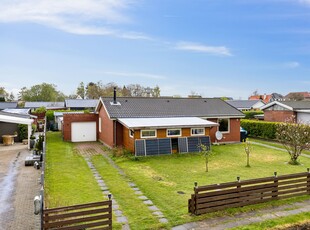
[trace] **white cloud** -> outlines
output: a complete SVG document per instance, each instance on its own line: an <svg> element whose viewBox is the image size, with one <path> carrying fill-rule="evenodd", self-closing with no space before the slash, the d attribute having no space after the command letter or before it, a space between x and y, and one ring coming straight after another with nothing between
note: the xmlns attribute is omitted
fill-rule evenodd
<svg viewBox="0 0 310 230"><path fill-rule="evenodd" d="M104 74L109 75L121 77L135 77L139 78L156 79L166 79L166 77L162 75L151 74L147 73L131 72L104 72Z"/></svg>
<svg viewBox="0 0 310 230"><path fill-rule="evenodd" d="M198 43L186 42L178 42L175 47L175 49L188 51L197 52L201 52L210 54L215 55L228 56L232 56L231 52L230 51L227 47L223 46L211 46L203 45Z"/></svg>
<svg viewBox="0 0 310 230"><path fill-rule="evenodd" d="M291 62L288 62L284 64L286 68L292 68L290 69L298 68L300 65L300 63L295 61Z"/></svg>
<svg viewBox="0 0 310 230"><path fill-rule="evenodd" d="M130 32L125 32L112 28L117 24L122 24L131 22L131 19L123 12L131 6L132 0L128 1L124 0L47 0L5 0L1 2L0 9L0 23L25 22L35 23L51 27L70 33L84 35L112 35L118 37L129 39L147 39L148 37L140 33Z"/></svg>

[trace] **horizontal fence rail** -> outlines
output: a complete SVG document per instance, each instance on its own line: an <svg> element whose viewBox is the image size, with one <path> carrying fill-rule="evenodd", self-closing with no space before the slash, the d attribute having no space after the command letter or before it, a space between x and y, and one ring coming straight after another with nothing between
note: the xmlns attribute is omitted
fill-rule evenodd
<svg viewBox="0 0 310 230"><path fill-rule="evenodd" d="M277 176L276 171L273 177L269 177L247 180L241 181L238 176L237 181L219 184L215 184L206 186L198 186L195 182L194 192L188 202L188 212L196 215L223 210L229 208L239 207L266 202L274 200L284 199L292 197L310 194L310 174L308 168L308 172L285 175Z"/></svg>
<svg viewBox="0 0 310 230"><path fill-rule="evenodd" d="M59 229L64 230L87 229L105 229L109 230L112 229L112 200L107 201L77 205L57 208L49 209L45 209L43 212L43 230Z"/></svg>

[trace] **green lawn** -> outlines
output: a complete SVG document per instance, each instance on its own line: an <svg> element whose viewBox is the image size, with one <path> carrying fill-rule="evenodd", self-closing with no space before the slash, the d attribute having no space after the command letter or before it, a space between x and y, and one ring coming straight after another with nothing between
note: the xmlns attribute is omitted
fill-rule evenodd
<svg viewBox="0 0 310 230"><path fill-rule="evenodd" d="M274 219L262 222L244 226L233 228L233 230L249 230L268 229L279 229L279 227L290 227L294 225L295 224L301 224L309 222L310 216L310 212L306 212L304 213L299 214L283 217ZM296 228L296 227L293 229L302 229L300 228Z"/></svg>
<svg viewBox="0 0 310 230"><path fill-rule="evenodd" d="M93 202L100 201L104 199L103 195L86 162L83 157L77 154L74 150L74 144L62 141L60 132L53 132L55 133L48 132L47 135L46 159L45 182L45 204L48 208Z"/></svg>
<svg viewBox="0 0 310 230"><path fill-rule="evenodd" d="M232 145L211 146L214 154L209 164L209 172L205 173L205 165L204 158L197 154L176 154L167 156L147 157L143 158L125 157L113 158L117 165L124 170L130 180L134 182L146 196L150 198L169 220L169 224L161 225L156 218L152 216L149 210L137 197L129 187L127 181L109 164L105 158L99 155L91 158L93 163L103 178L109 189L119 204L120 208L128 218L131 229L161 229L214 216L227 215L275 205L285 204L306 199L306 197L301 197L240 208L230 209L221 212L196 216L188 215L187 204L193 189L195 180L200 185L204 185L234 181L238 175L242 180L270 176L276 171L280 175L292 173L303 172L310 166L310 158L300 157L301 165L295 166L287 164L289 158L286 152L266 148L254 144L250 160L251 167L246 167L246 155L242 144L230 144ZM99 187L85 161L82 157L74 151L74 144L62 141L59 133L47 133L47 151L45 185L46 203L47 207L52 207L98 201L104 199ZM120 224L115 226L120 229Z"/></svg>
<svg viewBox="0 0 310 230"><path fill-rule="evenodd" d="M285 152L274 150L259 146L253 145L253 149L250 160L251 168L245 167L246 163L246 156L242 144L233 144L231 145L212 146L212 150L214 154L209 165L209 172L205 173L205 167L204 158L197 154L185 154L166 156L139 158L138 161L125 158L118 158L114 160L138 186L164 213L172 225L175 225L208 217L215 214L210 214L194 217L188 215L187 208L187 201L192 193L195 180L200 185L204 185L227 182L236 180L236 176L240 176L242 180L270 176L276 171L279 175L306 171L306 169L310 164L310 159L302 157L300 159L302 165L294 166L287 164L288 156ZM252 208L257 208L278 204L286 203L289 201L279 201L271 203L229 210L218 214L230 214L239 211L246 211ZM295 198L290 201L298 200L303 198ZM178 191L184 193L179 195Z"/></svg>

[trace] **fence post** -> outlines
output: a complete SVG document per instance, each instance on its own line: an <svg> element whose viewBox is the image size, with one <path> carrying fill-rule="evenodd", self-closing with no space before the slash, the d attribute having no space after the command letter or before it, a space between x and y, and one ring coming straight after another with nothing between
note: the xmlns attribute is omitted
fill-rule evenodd
<svg viewBox="0 0 310 230"><path fill-rule="evenodd" d="M310 169L310 168L307 168L307 173L308 171L307 178L307 193L310 194L310 171L309 173Z"/></svg>
<svg viewBox="0 0 310 230"><path fill-rule="evenodd" d="M192 198L192 203L191 207L192 211L193 214L197 215L197 198L198 192L197 190L198 186L198 182L194 182L194 196Z"/></svg>
<svg viewBox="0 0 310 230"><path fill-rule="evenodd" d="M112 229L112 194L110 193L108 194L109 204L109 223L108 226L109 224L109 229L113 230Z"/></svg>
<svg viewBox="0 0 310 230"><path fill-rule="evenodd" d="M272 198L273 198L277 199L278 195L277 196L278 190L278 183L277 172L274 172L274 188L272 192L273 193L277 193L273 195L272 194Z"/></svg>

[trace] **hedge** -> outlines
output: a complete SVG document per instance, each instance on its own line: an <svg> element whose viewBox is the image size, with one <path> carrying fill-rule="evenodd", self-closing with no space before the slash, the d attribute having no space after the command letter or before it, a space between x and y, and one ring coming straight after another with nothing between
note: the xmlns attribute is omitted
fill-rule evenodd
<svg viewBox="0 0 310 230"><path fill-rule="evenodd" d="M245 113L245 118L243 119L253 119L255 115L265 114L264 113L263 111L243 111L244 115Z"/></svg>
<svg viewBox="0 0 310 230"><path fill-rule="evenodd" d="M275 139L276 137L277 126L278 122L273 122L257 121L253 120L241 119L240 123L241 127L245 129L248 133L248 136L253 137L258 137L268 139Z"/></svg>

